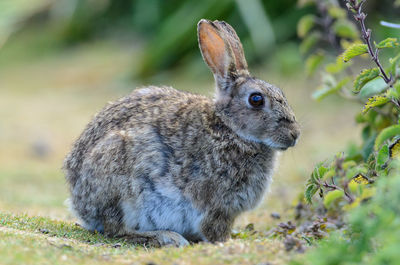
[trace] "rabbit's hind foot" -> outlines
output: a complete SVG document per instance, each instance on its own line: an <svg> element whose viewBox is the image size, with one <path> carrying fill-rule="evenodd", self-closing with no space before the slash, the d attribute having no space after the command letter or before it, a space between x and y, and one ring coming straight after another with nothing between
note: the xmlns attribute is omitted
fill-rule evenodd
<svg viewBox="0 0 400 265"><path fill-rule="evenodd" d="M131 232L127 234L123 235L119 235L118 238L124 239L128 243L139 245L143 245L147 247L161 247L168 246L181 247L188 246L190 243L183 236L178 233L171 231L166 231L160 230L158 231L136 232Z"/></svg>

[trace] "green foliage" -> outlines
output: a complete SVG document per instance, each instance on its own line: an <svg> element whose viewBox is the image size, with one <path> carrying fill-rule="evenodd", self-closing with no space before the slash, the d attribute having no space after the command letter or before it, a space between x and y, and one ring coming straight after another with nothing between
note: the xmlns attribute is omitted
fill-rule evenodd
<svg viewBox="0 0 400 265"><path fill-rule="evenodd" d="M306 63L306 68L308 75L309 75L313 74L318 67L323 61L323 60L325 57L323 53L316 53L307 58Z"/></svg>
<svg viewBox="0 0 400 265"><path fill-rule="evenodd" d="M310 14L302 17L299 21L297 27L297 33L299 37L304 38L312 28L314 26L315 22L315 16Z"/></svg>
<svg viewBox="0 0 400 265"><path fill-rule="evenodd" d="M309 180L308 181L306 190L304 195L307 202L310 203L312 202L312 198L318 190L321 190L321 181L326 173L328 172L328 168L327 168L322 164L324 163L320 163L313 171Z"/></svg>
<svg viewBox="0 0 400 265"><path fill-rule="evenodd" d="M320 33L318 32L313 32L309 34L308 34L300 45L299 49L302 54L306 54L307 53L317 44L319 39L320 39Z"/></svg>
<svg viewBox="0 0 400 265"><path fill-rule="evenodd" d="M399 68L400 62L400 53L398 54L393 58L391 58L389 59L390 67L390 71L392 75L396 76L400 75L400 73L398 73L400 66Z"/></svg>
<svg viewBox="0 0 400 265"><path fill-rule="evenodd" d="M322 62L321 58L326 57L325 51L319 50L318 57L315 57L315 48L321 46L326 46L327 43L340 50L340 45L343 41L354 40L358 40L358 30L346 17L346 11L342 9L336 1L305 0L306 2L300 0L299 2L302 4L314 5L317 11L315 14L307 14L300 19L297 28L298 36L303 39L300 45L300 51L304 56L309 52L307 62L310 62L306 68L307 74L313 74L317 68ZM332 73L336 73L342 71L348 66L341 61L340 63L338 60L336 64L329 64L327 72Z"/></svg>
<svg viewBox="0 0 400 265"><path fill-rule="evenodd" d="M316 90L312 95L313 98L317 100L321 100L327 96L335 93L342 89L344 85L346 85L350 80L349 78L345 78L337 83L335 79L330 75L324 75L323 77L324 81L321 87Z"/></svg>
<svg viewBox="0 0 400 265"><path fill-rule="evenodd" d="M139 68L137 71L137 76L145 78L155 74L160 67L164 67L175 64L185 50L190 50L197 49L195 27L196 23L207 14L211 17L218 17L228 10L232 8L232 2L229 0L216 1L208 0L194 3L190 1L182 3L177 10L170 14L160 26L158 31L151 42L147 46L142 57L139 60Z"/></svg>
<svg viewBox="0 0 400 265"><path fill-rule="evenodd" d="M392 143L390 144L389 149L389 158L392 159L400 159L400 137L396 137L396 140Z"/></svg>
<svg viewBox="0 0 400 265"><path fill-rule="evenodd" d="M351 62L345 63L344 62L341 56L338 56L335 63L329 63L326 65L325 70L326 72L332 74L336 74L341 72L346 68L351 65Z"/></svg>
<svg viewBox="0 0 400 265"><path fill-rule="evenodd" d="M340 19L346 17L346 11L339 7L335 6L331 6L328 10L328 14L333 18ZM354 25L353 26L354 28Z"/></svg>
<svg viewBox="0 0 400 265"><path fill-rule="evenodd" d="M371 80L366 83L362 88L359 95L362 100L363 98L363 100L383 92L389 87L381 77L377 77L377 78Z"/></svg>
<svg viewBox="0 0 400 265"><path fill-rule="evenodd" d="M358 93L361 89L366 83L379 76L380 72L378 68L373 68L371 69L364 69L356 78L354 82L354 92Z"/></svg>
<svg viewBox="0 0 400 265"><path fill-rule="evenodd" d="M346 38L354 40L358 38L358 32L354 24L344 19L338 19L333 25L333 29L336 35L342 38Z"/></svg>
<svg viewBox="0 0 400 265"><path fill-rule="evenodd" d="M395 83L387 92L387 96L392 99L397 100L399 100L400 98L400 83L399 81Z"/></svg>
<svg viewBox="0 0 400 265"><path fill-rule="evenodd" d="M335 94L345 99L364 103L364 107L356 117L356 121L363 127L361 135L362 143L358 145L352 144L345 153L338 155L330 161L317 164L307 183L304 195L305 200L316 209L324 208L327 216L337 218L348 224L345 229L337 230L325 241L320 243L300 264L397 264L400 257L397 250L400 246L400 234L396 234L400 229L400 196L400 79L400 44L398 38L389 37L377 43L373 48L369 37L363 38L366 43L361 43L356 35L357 31L354 26L339 13L333 17L337 18L332 25L336 36L345 37L352 42L341 41L345 50L332 62L328 62L322 75L322 83L313 94L313 99L320 100L328 95ZM368 55L377 67L364 67L359 75L354 77L350 68L346 67L352 61L364 54ZM357 22L363 25L365 17L356 1L348 0L347 7L356 16ZM378 50L382 50L393 48L395 56L386 61L379 57ZM339 33L336 29L342 20L347 29ZM372 31L366 31L365 27L361 27L363 36L370 36ZM351 79L355 79L352 86L347 85ZM394 229L396 236L389 233ZM318 174L322 170L323 174Z"/></svg>
<svg viewBox="0 0 400 265"><path fill-rule="evenodd" d="M299 259L296 264L317 264L321 265L338 264L371 264L375 265L388 264L397 264L400 257L398 250L400 245L400 161L394 161L391 165L391 172L379 179L376 184L377 190L374 196L367 202L361 204L357 207L348 212L347 217L350 227L350 229L336 231L327 239L320 243L318 247Z"/></svg>
<svg viewBox="0 0 400 265"><path fill-rule="evenodd" d="M377 44L375 44L376 48L382 49L383 48L390 48L399 47L400 45L400 43L398 39L396 38L388 38L384 40L383 40Z"/></svg>
<svg viewBox="0 0 400 265"><path fill-rule="evenodd" d="M296 22L310 9L306 8L297 9L295 0L280 2L261 0L246 1L242 0L205 0L201 1L189 0L176 0L172 1L154 0L115 0L111 1L75 0L14 0L12 1L0 1L0 48L13 35L38 29L47 33L62 47L73 45L97 39L112 38L122 39L144 48L140 56L134 55L135 67L131 70L134 77L145 79L163 70L169 70L176 66L192 63L201 58L198 49L196 34L196 24L202 18L224 20L233 25L237 31L245 47L248 62L259 62L266 59L273 52L276 45L293 41L296 36Z"/></svg>
<svg viewBox="0 0 400 265"><path fill-rule="evenodd" d="M343 157L343 155L339 155L331 162L317 165L307 183L305 194L305 198L308 203L312 203L313 197L318 192L322 200L324 207L328 209L328 212L337 214L350 209L359 205L360 202L370 196L373 192L373 186L376 176L376 167L372 168L370 164L379 158L379 162L383 161L387 162L388 157L384 158L385 154L383 150L378 156L378 152L374 153L370 152L368 156L372 161L363 162L360 159L352 160L348 157ZM375 137L372 137L372 144ZM339 205L337 202L341 202Z"/></svg>
<svg viewBox="0 0 400 265"><path fill-rule="evenodd" d="M376 169L382 169L384 165L385 165L388 160L389 156L389 149L388 145L384 145L379 151L377 157Z"/></svg>
<svg viewBox="0 0 400 265"><path fill-rule="evenodd" d="M325 195L324 200L323 202L325 207L328 208L330 207L332 203L338 200L344 196L344 191L342 190L334 190L329 192Z"/></svg>
<svg viewBox="0 0 400 265"><path fill-rule="evenodd" d="M371 109L371 108L379 106L386 104L389 100L387 96L385 95L376 95L367 99L369 100L365 103L364 108L362 111L364 113Z"/></svg>
<svg viewBox="0 0 400 265"><path fill-rule="evenodd" d="M307 203L311 204L312 202L312 198L319 189L317 185L311 184L307 186L305 193L305 198L307 202Z"/></svg>
<svg viewBox="0 0 400 265"><path fill-rule="evenodd" d="M391 139L396 136L400 135L400 125L392 125L382 130L376 138L374 146L375 150L379 150L377 149L387 140Z"/></svg>
<svg viewBox="0 0 400 265"><path fill-rule="evenodd" d="M368 49L366 44L353 44L343 52L342 57L343 61L346 62L347 62L351 59L357 56L364 54L368 52Z"/></svg>

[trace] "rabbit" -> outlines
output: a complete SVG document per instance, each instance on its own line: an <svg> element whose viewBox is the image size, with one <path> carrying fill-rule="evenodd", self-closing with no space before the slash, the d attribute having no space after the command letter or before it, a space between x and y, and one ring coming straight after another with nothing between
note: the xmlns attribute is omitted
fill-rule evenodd
<svg viewBox="0 0 400 265"><path fill-rule="evenodd" d="M134 90L130 95L109 104L94 117L74 144L66 158L63 166L70 189L72 210L80 220L82 226L87 230L102 232L105 236L122 238L133 244L144 244L158 247L167 245L184 246L192 242L222 242L229 239L232 226L237 215L256 207L269 185L278 153L296 144L300 131L295 116L282 91L275 86L250 75L241 42L233 28L225 22L202 19L197 26L199 46L204 60L213 73L216 84L215 99L165 87L150 86Z"/></svg>

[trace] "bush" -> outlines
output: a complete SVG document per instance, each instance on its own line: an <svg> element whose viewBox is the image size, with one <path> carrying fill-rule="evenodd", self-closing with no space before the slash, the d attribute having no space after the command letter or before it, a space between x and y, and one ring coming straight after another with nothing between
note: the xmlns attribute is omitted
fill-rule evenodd
<svg viewBox="0 0 400 265"><path fill-rule="evenodd" d="M326 220L335 219L337 223L343 222L343 226L337 228L313 250L295 264L398 264L400 244L400 101L400 38L389 37L379 42L372 42L372 31L365 26L366 15L362 10L365 0L346 0L346 7L359 26L360 32L356 34L357 30L334 2L329 2L324 9L331 17L331 22L328 26L328 32L333 33L332 46L341 45L335 49L342 52L335 61L325 65L322 74L323 83L313 94L315 99L320 100L333 93L345 99L363 103L364 107L356 117L356 121L362 125L362 144L349 146L347 151L336 155L331 161L318 163L308 180L304 197L307 202L315 204L311 209L322 209ZM312 30L319 30L314 26L315 17L306 17L301 19L298 28L300 36L306 36L301 47L308 45ZM354 78L352 69L348 65L361 56L368 56L376 67L363 69L359 75ZM308 62L310 74L320 67L327 52L319 50L309 55ZM394 56L385 62L381 62L379 52L394 48ZM346 34L338 30L337 22L347 27Z"/></svg>
<svg viewBox="0 0 400 265"><path fill-rule="evenodd" d="M400 252L400 161L396 160L391 163L391 173L388 175L382 175L375 185L376 189L376 193L369 201L364 203L350 211L346 217L349 227L347 230L333 232L328 239L321 242L318 246L299 261L293 264L316 264L323 265L346 264L372 264L376 265L389 264L399 264Z"/></svg>

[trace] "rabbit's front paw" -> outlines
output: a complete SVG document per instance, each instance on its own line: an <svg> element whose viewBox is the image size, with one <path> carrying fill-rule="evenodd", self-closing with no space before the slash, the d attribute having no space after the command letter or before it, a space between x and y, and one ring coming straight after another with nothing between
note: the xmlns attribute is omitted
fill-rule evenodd
<svg viewBox="0 0 400 265"><path fill-rule="evenodd" d="M170 246L181 247L189 245L189 243L183 236L178 233L170 231L165 231L162 230L158 231L136 232L132 232L122 235L116 237L125 239L125 242L137 245L145 245L151 247L159 247Z"/></svg>
<svg viewBox="0 0 400 265"><path fill-rule="evenodd" d="M178 233L170 231L155 231L155 238L158 242L160 246L160 247L165 246L170 246L181 247L189 245L189 243L183 236Z"/></svg>
<svg viewBox="0 0 400 265"><path fill-rule="evenodd" d="M230 233L233 223L233 219L221 211L214 211L216 212L209 213L204 219L202 223L201 228L202 232L207 240L212 243L219 242L224 242L230 238Z"/></svg>

